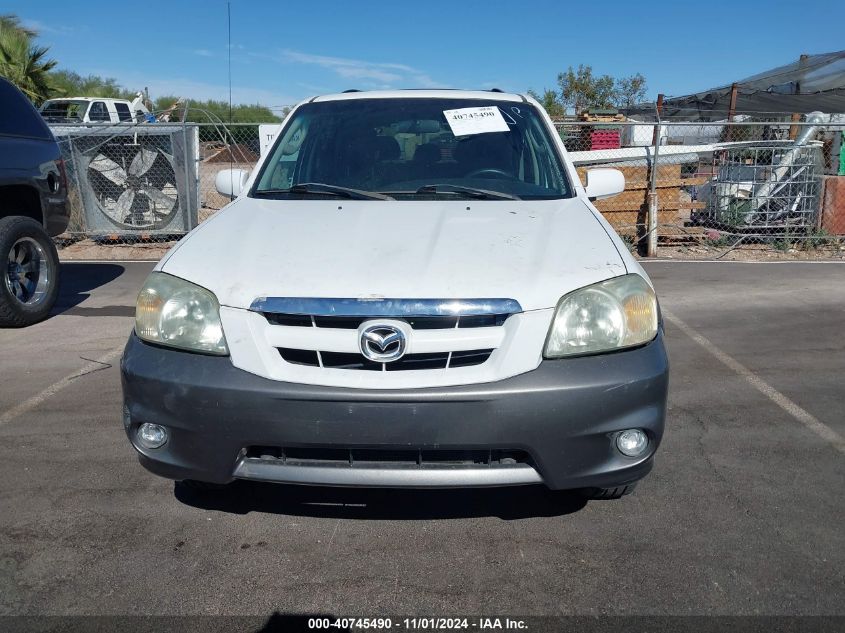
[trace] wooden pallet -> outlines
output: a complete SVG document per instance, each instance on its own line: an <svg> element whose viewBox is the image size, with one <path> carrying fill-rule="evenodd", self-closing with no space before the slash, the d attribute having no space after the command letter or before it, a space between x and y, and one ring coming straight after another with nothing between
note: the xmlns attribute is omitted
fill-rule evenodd
<svg viewBox="0 0 845 633"><path fill-rule="evenodd" d="M626 190L616 196L595 202L596 207L608 221L618 232L628 234L635 231L636 225L644 225L647 221L649 182L649 168L645 166L626 166L618 168L626 178ZM687 200L681 195L683 187L703 184L708 181L708 177L698 177L682 178L680 165L662 165L657 168L656 194L658 201L658 224L670 226L683 226L683 220L679 212L707 208L707 203ZM584 183L586 173L591 168L585 166L576 168L580 178Z"/></svg>

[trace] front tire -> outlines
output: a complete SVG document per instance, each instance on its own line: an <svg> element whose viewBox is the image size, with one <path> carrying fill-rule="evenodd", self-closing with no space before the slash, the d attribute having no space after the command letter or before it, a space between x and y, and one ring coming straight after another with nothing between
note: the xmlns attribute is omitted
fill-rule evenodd
<svg viewBox="0 0 845 633"><path fill-rule="evenodd" d="M49 314L58 296L59 284L59 259L54 243L39 223L27 217L13 216L0 219L0 284L0 327L24 327L45 319Z"/></svg>

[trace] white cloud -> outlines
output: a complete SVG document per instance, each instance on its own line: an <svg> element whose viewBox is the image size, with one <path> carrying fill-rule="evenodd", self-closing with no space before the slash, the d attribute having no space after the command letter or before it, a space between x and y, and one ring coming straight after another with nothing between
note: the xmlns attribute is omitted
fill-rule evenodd
<svg viewBox="0 0 845 633"><path fill-rule="evenodd" d="M38 20L22 18L20 23L25 27L42 34L61 35L66 35L71 34L77 31L76 27L68 25L60 24L56 25L48 24Z"/></svg>
<svg viewBox="0 0 845 633"><path fill-rule="evenodd" d="M152 99L167 95L173 95L201 101L212 99L213 100L228 101L228 85L177 78L158 78L136 74L103 69L93 71L97 74L117 78L120 84L130 90L136 91L148 86ZM257 104L276 108L297 103L300 97L267 89L241 85L232 85L232 99L234 104Z"/></svg>
<svg viewBox="0 0 845 633"><path fill-rule="evenodd" d="M196 49L192 51L194 55L205 57L213 57L214 53L211 51L207 49Z"/></svg>
<svg viewBox="0 0 845 633"><path fill-rule="evenodd" d="M394 87L396 83L412 84L417 87L431 88L436 87L447 87L441 82L437 82L424 72L404 64L388 62L371 62L363 60L311 54L288 49L281 52L281 61L320 66L335 73L342 78L366 81L365 87L370 87L375 85L379 87Z"/></svg>
<svg viewBox="0 0 845 633"><path fill-rule="evenodd" d="M146 83L153 95L174 94L199 100L214 99L228 101L228 85L215 84L177 79L172 80L164 79L154 79ZM269 106L281 106L296 103L299 99L290 95L255 87L232 85L232 98L234 104L259 104Z"/></svg>

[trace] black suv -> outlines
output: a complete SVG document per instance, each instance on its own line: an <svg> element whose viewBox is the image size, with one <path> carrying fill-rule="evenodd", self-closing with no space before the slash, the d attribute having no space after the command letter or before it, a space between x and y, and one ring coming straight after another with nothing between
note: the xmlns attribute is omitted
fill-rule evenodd
<svg viewBox="0 0 845 633"><path fill-rule="evenodd" d="M28 99L7 80L0 78L0 267L0 327L22 327L44 319L49 313L58 295L59 265L56 249L51 237L62 233L67 227L69 219L67 180L60 149L52 133Z"/></svg>

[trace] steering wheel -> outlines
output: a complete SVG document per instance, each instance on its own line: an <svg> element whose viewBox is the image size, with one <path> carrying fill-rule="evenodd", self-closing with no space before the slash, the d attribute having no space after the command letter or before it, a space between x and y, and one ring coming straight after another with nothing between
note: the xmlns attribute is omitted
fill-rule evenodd
<svg viewBox="0 0 845 633"><path fill-rule="evenodd" d="M474 178L479 177L486 178L499 176L511 179L515 179L515 175L512 173L502 169L494 168L481 168L466 174L465 178Z"/></svg>

